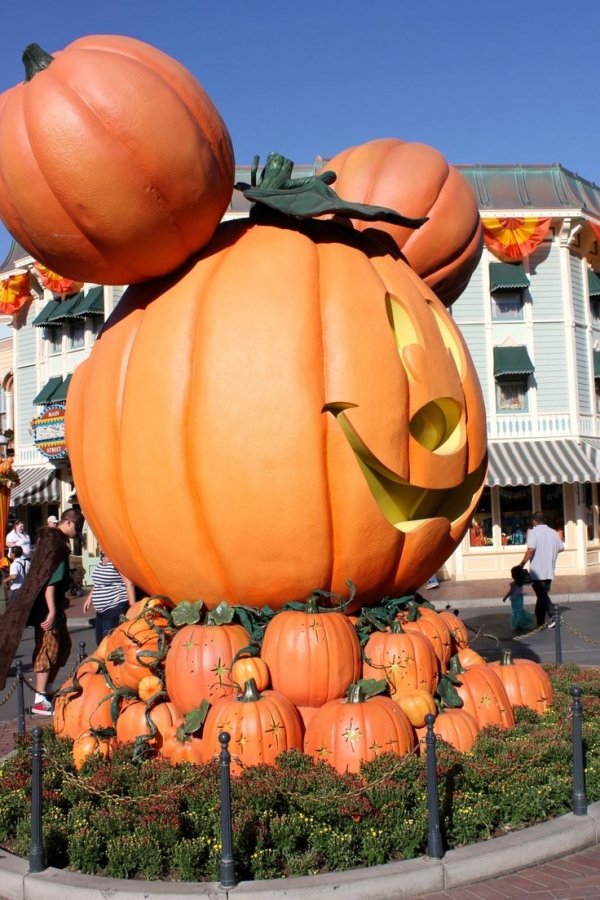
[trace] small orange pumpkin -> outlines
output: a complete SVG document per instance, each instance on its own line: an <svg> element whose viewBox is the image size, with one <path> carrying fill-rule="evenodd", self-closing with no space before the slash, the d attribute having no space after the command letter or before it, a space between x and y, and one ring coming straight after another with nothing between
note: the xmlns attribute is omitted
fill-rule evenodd
<svg viewBox="0 0 600 900"><path fill-rule="evenodd" d="M404 630L408 632L418 630L427 636L434 647L434 651L440 663L442 672L446 671L452 654L451 649L451 635L447 625L437 612L424 607L418 607L416 611L416 619L412 621L403 617L402 621Z"/></svg>
<svg viewBox="0 0 600 900"><path fill-rule="evenodd" d="M394 224L353 220L354 227L371 233L384 232L393 240L411 266L448 307L462 293L478 263L483 245L483 233L475 194L462 174L447 162L441 153L428 145L392 139L380 139L344 150L326 163L326 168L337 173L334 189L344 199L391 207L415 218L427 216L429 220L418 231Z"/></svg>
<svg viewBox="0 0 600 900"><path fill-rule="evenodd" d="M184 715L200 705L203 700L213 702L219 698L234 695L236 687L228 676L235 656L251 643L250 633L240 624L190 624L181 628L174 637L165 660L165 682L168 695Z"/></svg>
<svg viewBox="0 0 600 900"><path fill-rule="evenodd" d="M79 39L52 57L33 44L25 50L26 80L0 96L0 131L4 135L0 152L0 214L9 231L26 250L50 269L70 278L101 284L129 284L164 275L176 269L209 241L229 203L233 186L233 154L229 135L219 113L191 73L167 55L145 43L123 36L90 36Z"/></svg>
<svg viewBox="0 0 600 900"><path fill-rule="evenodd" d="M436 718L433 729L436 736L452 746L460 752L470 752L479 733L480 727L474 717L464 709L456 708L447 708L441 710ZM425 750L426 727L417 729L421 753Z"/></svg>
<svg viewBox="0 0 600 900"><path fill-rule="evenodd" d="M455 654L462 667L466 669L476 665L487 665L487 660L470 647L466 647L461 649Z"/></svg>
<svg viewBox="0 0 600 900"><path fill-rule="evenodd" d="M278 755L288 749L302 749L302 722L296 709L285 696L275 691L258 692L255 684L251 678L245 685L243 692L235 698L224 697L216 701L209 711L204 726L203 734L206 760L218 754L221 748L218 735L226 731L230 736L229 750L232 757L232 773L239 774L245 766L264 764L274 765Z"/></svg>
<svg viewBox="0 0 600 900"><path fill-rule="evenodd" d="M525 659L513 659L510 649L504 649L500 661L492 663L490 667L500 677L512 706L526 706L541 714L549 709L553 701L553 689L547 674L539 664L531 660Z"/></svg>
<svg viewBox="0 0 600 900"><path fill-rule="evenodd" d="M259 692L261 692L268 688L270 684L270 673L266 661L260 657L243 656L237 659L232 666L230 672L230 680L237 686L239 690L243 690L245 684L249 679L253 679Z"/></svg>
<svg viewBox="0 0 600 900"><path fill-rule="evenodd" d="M54 701L53 729L57 735L75 740L83 732L90 729L105 729L113 726L111 707L114 690L103 674L85 671L75 684L73 679L68 679L62 686Z"/></svg>
<svg viewBox="0 0 600 900"><path fill-rule="evenodd" d="M149 742L149 746L157 750L161 748L166 734L171 726L182 719L181 713L174 704L165 700L164 702L159 702L149 708L146 702L139 701L133 702L123 709L117 718L116 727L117 742L121 744L134 743L139 736L151 735L151 729L146 719L147 713L156 730Z"/></svg>
<svg viewBox="0 0 600 900"><path fill-rule="evenodd" d="M164 734L162 745L160 749L160 756L168 761L173 765L186 762L200 765L205 761L204 742L202 738L193 736L185 731L183 718L168 727Z"/></svg>
<svg viewBox="0 0 600 900"><path fill-rule="evenodd" d="M278 612L266 626L260 657L267 663L271 676L273 688L287 697L295 706L310 707L319 707L331 700L344 696L350 684L357 680L361 671L360 647L356 631L344 613L336 611L320 611L316 596L307 602L304 610L293 610Z"/></svg>
<svg viewBox="0 0 600 900"><path fill-rule="evenodd" d="M516 724L511 705L502 681L490 665L474 665L467 669L463 669L455 656L450 670L452 674L457 676L459 683L455 684L455 688L463 702L462 709L471 714L476 720L480 728L491 725L503 728L512 728Z"/></svg>
<svg viewBox="0 0 600 900"><path fill-rule="evenodd" d="M459 651L467 648L469 643L469 636L466 624L459 618L458 614L448 610L444 610L438 613L440 617L448 627L451 639L451 651L452 655Z"/></svg>
<svg viewBox="0 0 600 900"><path fill-rule="evenodd" d="M91 730L88 730L81 733L74 741L72 749L72 755L75 768L79 771L90 756L95 755L99 755L105 758L109 758L116 745L116 739L108 737L101 737L98 733Z"/></svg>
<svg viewBox="0 0 600 900"><path fill-rule="evenodd" d="M148 700L157 693L161 692L164 688L162 680L156 675L150 674L144 676L139 682L137 686L138 697L144 702Z"/></svg>
<svg viewBox="0 0 600 900"><path fill-rule="evenodd" d="M422 728L425 724L425 715L430 714L437 715L437 706L433 697L428 691L420 689L413 690L398 690L392 695L392 699L396 702L408 718L412 725L417 728Z"/></svg>
<svg viewBox="0 0 600 900"><path fill-rule="evenodd" d="M438 681L438 661L432 644L428 637L419 630L405 631L402 624L397 620L392 623L389 632L374 632L369 638L364 648L363 675L365 679L385 677L389 684L393 696L396 691L422 689L434 694Z"/></svg>
<svg viewBox="0 0 600 900"><path fill-rule="evenodd" d="M358 772L363 761L371 760L385 752L393 752L400 756L407 754L416 746L415 733L407 717L389 697L376 696L366 699L359 683L349 686L347 697L331 701L316 712L307 727L303 750L317 761L325 761L340 773Z"/></svg>

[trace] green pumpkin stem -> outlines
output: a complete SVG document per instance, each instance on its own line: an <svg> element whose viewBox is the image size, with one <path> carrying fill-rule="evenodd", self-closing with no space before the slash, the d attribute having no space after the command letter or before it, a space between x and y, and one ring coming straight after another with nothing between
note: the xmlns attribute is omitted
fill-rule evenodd
<svg viewBox="0 0 600 900"><path fill-rule="evenodd" d="M38 73L47 68L54 59L54 57L46 52L37 43L31 43L25 49L22 55L22 59L25 69L25 81L28 82Z"/></svg>
<svg viewBox="0 0 600 900"><path fill-rule="evenodd" d="M397 634L404 633L404 629L402 627L401 621L398 619L393 619L390 625L390 632L393 634Z"/></svg>
<svg viewBox="0 0 600 900"><path fill-rule="evenodd" d="M347 703L361 703L365 702L365 695L362 686L358 683L354 683L349 686L347 692Z"/></svg>
<svg viewBox="0 0 600 900"><path fill-rule="evenodd" d="M418 228L426 222L428 218L409 218L389 208L344 201L329 187L337 178L336 172L328 171L304 178L292 178L293 162L280 154L270 152L265 167L257 178L259 157L255 156L252 164L250 184L242 182L235 184L235 188L243 193L244 197L252 202L251 216L257 218L264 214L264 209L297 219L308 219L330 213L347 219L359 219L369 221L383 221L410 228Z"/></svg>
<svg viewBox="0 0 600 900"><path fill-rule="evenodd" d="M508 648L503 649L500 661L500 664L504 666L507 665L513 665L512 651Z"/></svg>
<svg viewBox="0 0 600 900"><path fill-rule="evenodd" d="M256 683L254 679L250 677L244 684L243 692L237 698L239 702L254 702L260 700L260 694L258 691Z"/></svg>
<svg viewBox="0 0 600 900"><path fill-rule="evenodd" d="M459 659L458 654L451 657L448 674L452 676L458 675L465 672L465 670L461 663Z"/></svg>

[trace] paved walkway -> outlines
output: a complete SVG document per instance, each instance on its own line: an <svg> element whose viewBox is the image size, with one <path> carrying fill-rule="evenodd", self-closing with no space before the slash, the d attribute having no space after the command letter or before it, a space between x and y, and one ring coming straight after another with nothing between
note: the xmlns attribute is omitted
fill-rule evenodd
<svg viewBox="0 0 600 900"><path fill-rule="evenodd" d="M422 900L471 900L478 898L484 900L529 897L539 900L580 900L580 898L600 898L600 847L594 847L586 851L568 856L556 861L483 882L421 896Z"/></svg>

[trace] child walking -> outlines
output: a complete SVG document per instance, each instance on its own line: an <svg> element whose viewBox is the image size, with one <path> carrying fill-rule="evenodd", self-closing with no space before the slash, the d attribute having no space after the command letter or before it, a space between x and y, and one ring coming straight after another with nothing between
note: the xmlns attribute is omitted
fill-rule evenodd
<svg viewBox="0 0 600 900"><path fill-rule="evenodd" d="M529 574L523 566L518 565L511 568L511 574L512 580L510 584L509 589L502 599L503 602L510 598L512 612L511 621L512 627L516 629L524 629L530 627L533 623L533 616L524 609L523 585L529 582Z"/></svg>

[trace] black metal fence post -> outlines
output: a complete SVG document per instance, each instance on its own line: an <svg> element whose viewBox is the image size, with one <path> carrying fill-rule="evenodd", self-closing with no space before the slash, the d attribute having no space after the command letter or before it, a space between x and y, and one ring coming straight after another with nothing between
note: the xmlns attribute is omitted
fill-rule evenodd
<svg viewBox="0 0 600 900"><path fill-rule="evenodd" d="M563 663L562 654L561 631L561 625L560 612L558 606L555 606L553 616L555 640L555 656L556 664L559 665Z"/></svg>
<svg viewBox="0 0 600 900"><path fill-rule="evenodd" d="M429 712L425 717L425 723L427 728L426 737L427 802L428 810L428 824L427 855L436 858L442 858L444 854L440 825L436 754L436 736L433 729L435 717Z"/></svg>
<svg viewBox="0 0 600 900"><path fill-rule="evenodd" d="M32 765L31 810L31 838L29 856L29 871L35 873L43 871L45 867L42 828L42 729L39 725L33 729L32 736L33 740L31 749Z"/></svg>
<svg viewBox="0 0 600 900"><path fill-rule="evenodd" d="M79 652L78 656L79 662L81 662L85 659L86 655L86 642L84 641L80 641L79 644Z"/></svg>
<svg viewBox="0 0 600 900"><path fill-rule="evenodd" d="M231 758L228 747L230 739L229 733L223 731L218 737L221 747L219 759L220 765L220 790L221 808L220 812L221 834L220 882L222 887L227 888L236 886L238 882L235 871L235 863L233 855L231 795L230 768Z"/></svg>
<svg viewBox="0 0 600 900"><path fill-rule="evenodd" d="M17 714L18 734L21 736L25 734L25 711L24 688L24 683L23 664L21 660L16 660L17 702Z"/></svg>
<svg viewBox="0 0 600 900"><path fill-rule="evenodd" d="M570 689L573 700L572 707L572 733L573 755L573 787L572 802L574 815L586 815L588 810L585 786L585 776L583 758L582 723L582 711L581 688L575 686Z"/></svg>

